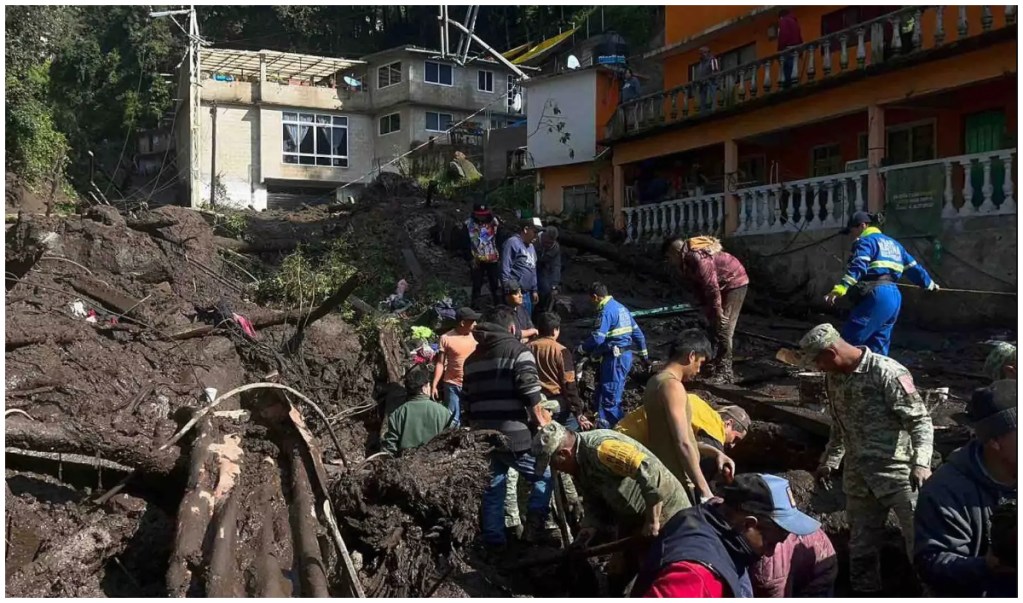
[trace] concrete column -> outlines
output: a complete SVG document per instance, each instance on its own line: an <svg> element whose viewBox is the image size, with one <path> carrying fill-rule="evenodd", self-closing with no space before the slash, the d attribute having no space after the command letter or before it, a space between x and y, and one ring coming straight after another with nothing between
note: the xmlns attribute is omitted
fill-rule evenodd
<svg viewBox="0 0 1023 603"><path fill-rule="evenodd" d="M623 230L625 227L625 221L622 212L624 205L624 171L622 165L614 165L612 172L612 180L611 184L612 196L612 213L611 220L616 230Z"/></svg>
<svg viewBox="0 0 1023 603"><path fill-rule="evenodd" d="M267 75L266 68L266 56L264 53L260 53L259 74L259 78L256 101L258 102L262 102L264 97L263 93L266 82Z"/></svg>
<svg viewBox="0 0 1023 603"><path fill-rule="evenodd" d="M724 195L724 236L730 236L737 229L739 216L738 197L735 193L733 183L737 182L738 166L738 145L734 139L724 140L724 172L725 178Z"/></svg>
<svg viewBox="0 0 1023 603"><path fill-rule="evenodd" d="M884 186L879 169L882 165L885 156L886 146L886 134L884 108L877 105L869 105L868 110L868 162L867 211L874 213L884 208Z"/></svg>

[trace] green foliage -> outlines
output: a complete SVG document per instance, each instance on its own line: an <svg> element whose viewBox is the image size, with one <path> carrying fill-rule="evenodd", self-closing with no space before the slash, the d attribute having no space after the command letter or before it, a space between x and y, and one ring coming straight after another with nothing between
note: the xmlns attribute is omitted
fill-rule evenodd
<svg viewBox="0 0 1023 603"><path fill-rule="evenodd" d="M257 285L257 298L263 303L276 302L288 306L299 307L319 304L336 291L339 286L356 272L356 267L345 258L348 251L342 240L333 243L324 254L314 259L305 248L300 247L286 257L277 271L272 277L260 281Z"/></svg>
<svg viewBox="0 0 1023 603"><path fill-rule="evenodd" d="M532 179L517 179L501 185L487 194L487 200L493 207L511 210L527 210L533 208L537 189Z"/></svg>
<svg viewBox="0 0 1023 603"><path fill-rule="evenodd" d="M5 138L8 166L16 171L30 189L37 190L55 174L60 174L68 151L68 144L65 135L57 129L51 109L41 98L48 85L48 62L32 66L20 79L8 73L5 80L8 97Z"/></svg>

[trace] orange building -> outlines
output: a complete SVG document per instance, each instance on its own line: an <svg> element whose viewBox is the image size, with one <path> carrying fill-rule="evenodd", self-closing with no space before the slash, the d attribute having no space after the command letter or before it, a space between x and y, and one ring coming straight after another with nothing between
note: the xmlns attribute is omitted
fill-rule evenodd
<svg viewBox="0 0 1023 603"><path fill-rule="evenodd" d="M794 6L782 26L778 6L666 6L664 46L643 58L663 62L664 88L617 106L597 143L611 148L611 207L618 229L625 229L629 241L657 241L671 234L712 233L735 236L837 228L857 209L910 211L944 220L974 216L1015 214L1017 87L1016 7ZM923 173L931 188L912 182L911 174Z"/></svg>

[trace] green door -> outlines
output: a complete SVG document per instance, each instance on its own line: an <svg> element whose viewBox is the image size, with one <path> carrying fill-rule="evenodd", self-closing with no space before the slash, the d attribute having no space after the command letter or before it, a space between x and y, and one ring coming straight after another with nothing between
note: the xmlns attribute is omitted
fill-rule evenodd
<svg viewBox="0 0 1023 603"><path fill-rule="evenodd" d="M1005 147L1004 140L1006 121L1004 111L987 111L967 116L965 123L965 153L970 154L987 152L1000 150ZM991 164L991 181L994 188L992 199L996 205L1000 205L1004 198L1002 187L1004 180L1004 167L1000 160L993 160ZM983 166L979 161L975 161L972 168L971 179L974 194L973 198L975 206L979 207L983 200L982 188L984 183Z"/></svg>

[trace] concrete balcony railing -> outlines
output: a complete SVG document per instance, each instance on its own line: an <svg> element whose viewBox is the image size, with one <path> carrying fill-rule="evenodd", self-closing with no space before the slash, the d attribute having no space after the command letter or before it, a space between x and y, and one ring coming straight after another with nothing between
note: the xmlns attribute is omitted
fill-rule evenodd
<svg viewBox="0 0 1023 603"><path fill-rule="evenodd" d="M928 161L882 167L879 171L887 177L892 171L939 165L943 167L944 175L942 216L946 218L968 217L979 215L1016 215L1017 207L1014 199L1016 192L1013 169L1017 148L994 151L950 157Z"/></svg>
<svg viewBox="0 0 1023 603"><path fill-rule="evenodd" d="M786 94L792 90L830 82L837 83L840 78L877 68L886 63L903 64L916 60L924 60L928 54L961 41L1015 25L1017 6L964 6L911 6L749 63L621 104L605 129L605 139L614 140L735 108L744 104L763 103L765 98Z"/></svg>
<svg viewBox="0 0 1023 603"><path fill-rule="evenodd" d="M724 194L712 194L691 198L679 199L653 204L624 208L627 238L626 243L645 241L660 241L673 236L691 236L699 234L721 234L724 228Z"/></svg>
<svg viewBox="0 0 1023 603"><path fill-rule="evenodd" d="M866 198L868 169L826 176L738 189L733 192L738 202L737 228L731 236L767 235L776 233L819 230L844 227L853 212L867 209ZM936 195L942 199L942 215L945 219L989 215L1013 215L1017 214L1015 177L1013 171L1017 150L1013 148L882 167L878 170L887 181L895 172L931 167L940 167L945 179L939 191L928 185L912 194L931 199ZM725 194L712 194L623 209L626 223L627 243L660 241L674 235L722 234L725 221Z"/></svg>

